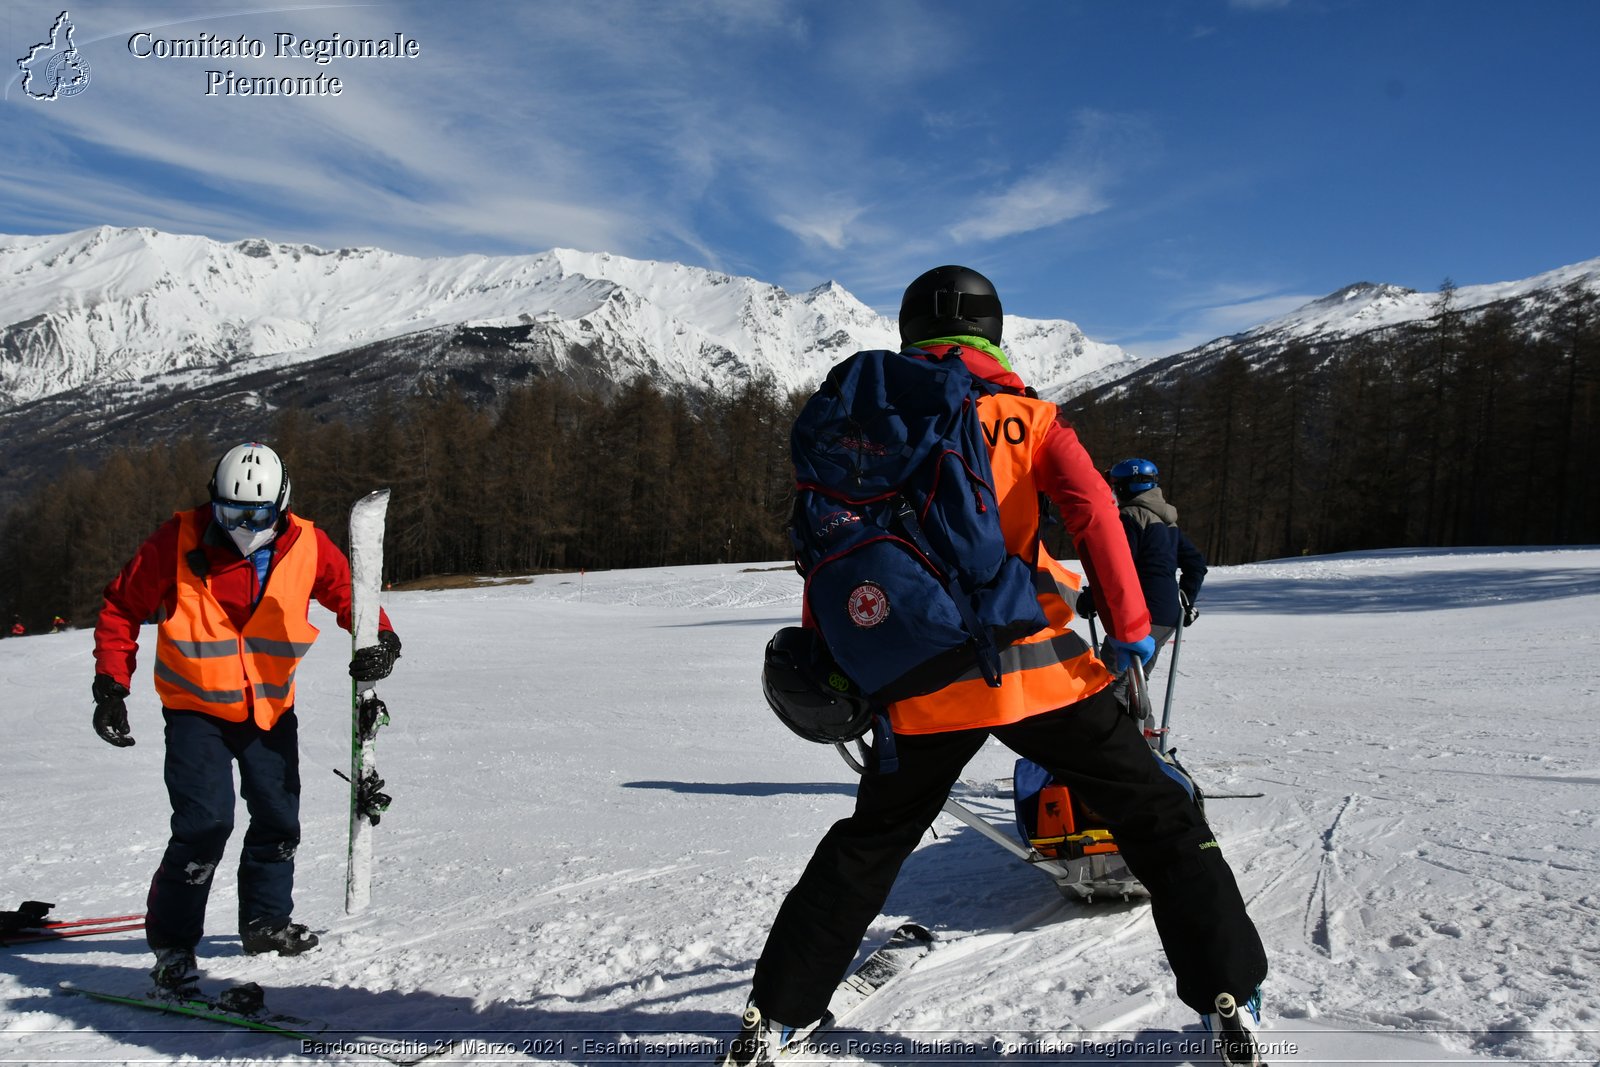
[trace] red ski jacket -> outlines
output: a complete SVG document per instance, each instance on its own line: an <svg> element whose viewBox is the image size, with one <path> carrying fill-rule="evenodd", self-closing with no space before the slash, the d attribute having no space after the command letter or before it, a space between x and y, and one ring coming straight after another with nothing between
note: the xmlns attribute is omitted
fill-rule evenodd
<svg viewBox="0 0 1600 1067"><path fill-rule="evenodd" d="M141 623L171 615L176 605L178 567L190 565L178 559L181 527L186 518L202 512L207 520L200 546L207 583L235 630L244 630L262 593L254 564L241 556L225 533L209 521L210 504L173 516L153 533L106 588L95 630L95 670L128 687L135 670ZM267 583L278 560L301 535L315 537L316 563L311 592L317 601L335 614L339 626L348 630L351 624L351 578L348 559L320 528L289 522L273 543ZM380 610L380 630L393 630L387 615Z"/></svg>

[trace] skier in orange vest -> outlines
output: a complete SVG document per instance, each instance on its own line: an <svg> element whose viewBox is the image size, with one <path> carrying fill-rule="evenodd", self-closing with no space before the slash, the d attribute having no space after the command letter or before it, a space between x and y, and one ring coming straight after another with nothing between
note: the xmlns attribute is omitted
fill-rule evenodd
<svg viewBox="0 0 1600 1067"><path fill-rule="evenodd" d="M230 449L218 462L209 486L210 503L174 515L149 538L106 589L95 632L94 727L101 738L118 748L133 745L125 702L134 670L141 621L160 612L152 675L165 717L165 780L172 806L171 837L148 893L146 937L157 958L152 974L159 987L182 992L197 982L195 949L201 938L208 894L234 822L234 763L249 814L238 870L239 928L245 953L296 955L319 942L304 924L291 921L294 857L300 838L295 671L319 634L307 617L312 598L336 614L338 626L351 627L351 578L348 560L323 531L290 510L290 479L279 456L265 444L245 443ZM361 682L387 677L401 648L386 615L380 615L379 643L356 651L348 673Z"/></svg>
<svg viewBox="0 0 1600 1067"><path fill-rule="evenodd" d="M1007 550L1033 566L1045 628L1001 649L999 686L972 670L935 691L888 699L896 759L892 769L875 756L860 780L853 815L832 825L778 912L755 971L741 1030L721 1062L728 1067L770 1064L783 1055L796 1034L821 1017L906 860L940 810L963 768L991 736L1043 766L1106 817L1130 869L1150 893L1153 916L1181 999L1217 1032L1224 1062L1255 1067L1260 1062L1253 1030L1267 964L1262 943L1212 831L1189 792L1155 760L1114 679L1143 665L1154 652L1150 621L1113 495L1074 432L1054 406L1030 393L1000 347L1003 310L993 284L975 270L951 265L928 271L910 284L903 296L899 324L903 345L946 358L959 357L972 374L998 388L977 402L979 420L1006 432L985 433ZM1040 493L1053 499L1099 592L1110 638L1102 661L1072 629L1071 592L1077 586L1045 552L1039 541ZM791 668L795 660L768 655L763 685L775 712L786 722L803 720L817 707L847 699L831 681Z"/></svg>

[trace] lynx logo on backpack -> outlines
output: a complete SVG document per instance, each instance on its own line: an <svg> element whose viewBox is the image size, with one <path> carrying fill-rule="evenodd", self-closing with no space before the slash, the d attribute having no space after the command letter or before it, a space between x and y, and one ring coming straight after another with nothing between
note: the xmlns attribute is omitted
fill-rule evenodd
<svg viewBox="0 0 1600 1067"><path fill-rule="evenodd" d="M851 511L835 511L824 516L817 532L818 539L825 540L844 527L860 523L860 516Z"/></svg>
<svg viewBox="0 0 1600 1067"><path fill-rule="evenodd" d="M847 612L852 623L861 628L869 628L877 626L888 617L890 610L889 600L882 587L872 582L864 582L852 589L847 599Z"/></svg>

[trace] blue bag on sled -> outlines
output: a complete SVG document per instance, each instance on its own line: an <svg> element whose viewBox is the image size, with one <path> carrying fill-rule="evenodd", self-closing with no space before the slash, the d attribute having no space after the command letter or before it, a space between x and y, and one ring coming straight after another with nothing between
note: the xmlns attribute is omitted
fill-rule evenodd
<svg viewBox="0 0 1600 1067"><path fill-rule="evenodd" d="M1000 650L1047 625L1035 595L1032 567L1006 549L990 465L975 404L989 389L959 359L910 350L859 352L836 365L799 415L790 436L797 491L789 532L810 616L842 670L864 690L884 702L937 690L976 668L992 687L1000 684Z"/></svg>

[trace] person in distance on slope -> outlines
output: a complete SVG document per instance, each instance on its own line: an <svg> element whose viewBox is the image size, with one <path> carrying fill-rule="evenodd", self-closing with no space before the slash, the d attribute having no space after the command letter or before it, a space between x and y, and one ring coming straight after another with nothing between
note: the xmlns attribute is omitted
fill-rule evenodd
<svg viewBox="0 0 1600 1067"><path fill-rule="evenodd" d="M1258 1062L1245 1004L1254 1006L1268 967L1263 946L1212 832L1187 790L1164 771L1119 697L1113 678L1152 655L1149 619L1112 494L1074 432L1051 404L1031 396L1000 347L1003 321L1000 300L989 279L965 267L945 265L917 277L904 292L898 326L905 346L958 356L974 375L1000 388L977 403L984 427L1003 424L1018 432L986 433L1007 547L1040 571L1046 629L1003 650L1000 687L964 677L937 691L887 704L899 766L882 774L874 759L860 780L853 815L832 825L779 910L754 973L743 1025L721 1061L728 1065L769 1063L793 1031L820 1019L906 860L937 815L963 768L991 736L1046 768L1107 818L1128 865L1149 891L1154 918L1182 1000L1226 1035L1221 1045L1235 1064ZM1072 611L1039 540L1039 493L1054 500L1102 597L1112 663L1105 665L1070 627ZM785 700L783 685L770 684L768 701Z"/></svg>
<svg viewBox="0 0 1600 1067"><path fill-rule="evenodd" d="M1128 458L1112 466L1105 474L1116 494L1122 522L1151 620L1151 633L1157 647L1147 669L1147 675L1181 622L1186 629L1200 616L1195 606L1208 569L1204 556L1178 526L1178 511L1163 498L1157 465L1144 458ZM1094 612L1092 588L1079 597L1080 615Z"/></svg>
<svg viewBox="0 0 1600 1067"><path fill-rule="evenodd" d="M157 958L152 974L159 987L180 991L197 981L195 957L213 876L233 827L235 762L249 817L238 869L239 926L244 952L295 955L317 946L317 936L291 919L294 858L300 837L295 673L320 631L307 618L312 597L335 614L340 627L351 627L351 578L348 560L320 528L289 510L291 481L278 454L262 443L245 443L228 450L214 468L208 504L177 513L153 533L106 588L95 631L94 728L103 740L119 748L133 745L125 702L136 663L140 622L160 612L153 675L165 722L165 780L172 808L171 838L148 891L146 937ZM400 641L381 612L379 642L356 651L348 672L366 683L386 677L400 654Z"/></svg>

